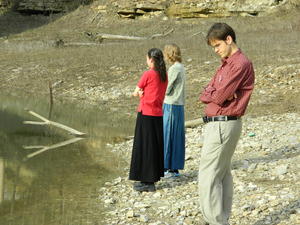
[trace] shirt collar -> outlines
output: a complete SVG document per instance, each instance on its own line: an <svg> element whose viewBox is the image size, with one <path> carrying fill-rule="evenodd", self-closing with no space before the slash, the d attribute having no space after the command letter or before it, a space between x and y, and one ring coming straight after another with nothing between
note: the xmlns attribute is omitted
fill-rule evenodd
<svg viewBox="0 0 300 225"><path fill-rule="evenodd" d="M221 59L222 64L224 64L229 63L233 61L241 54L241 50L239 48L234 54L226 58Z"/></svg>

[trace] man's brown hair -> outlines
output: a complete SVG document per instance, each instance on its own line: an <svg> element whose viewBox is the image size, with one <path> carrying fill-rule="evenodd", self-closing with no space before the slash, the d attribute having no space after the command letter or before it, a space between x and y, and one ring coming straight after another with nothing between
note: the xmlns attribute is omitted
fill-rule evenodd
<svg viewBox="0 0 300 225"><path fill-rule="evenodd" d="M209 46L212 40L221 40L225 41L229 35L232 39L235 44L236 42L236 36L234 31L232 27L225 23L216 23L212 25L208 32L206 37L207 43Z"/></svg>

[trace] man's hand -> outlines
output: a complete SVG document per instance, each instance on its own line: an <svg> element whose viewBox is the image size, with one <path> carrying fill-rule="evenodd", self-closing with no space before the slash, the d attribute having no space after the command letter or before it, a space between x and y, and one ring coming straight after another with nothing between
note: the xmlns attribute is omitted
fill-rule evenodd
<svg viewBox="0 0 300 225"><path fill-rule="evenodd" d="M233 96L230 97L226 100L230 101L236 98L237 98L237 94L235 93L234 92Z"/></svg>

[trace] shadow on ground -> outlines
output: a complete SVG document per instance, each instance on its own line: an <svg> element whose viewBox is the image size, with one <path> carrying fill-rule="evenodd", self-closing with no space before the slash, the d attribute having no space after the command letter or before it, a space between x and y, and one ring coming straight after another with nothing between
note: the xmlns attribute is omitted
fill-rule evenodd
<svg viewBox="0 0 300 225"><path fill-rule="evenodd" d="M300 206L300 200L295 200L285 207L275 211L269 215L255 222L253 225L262 225L269 224L276 225L280 223L282 221L288 219L291 215L296 213L296 208L297 210Z"/></svg>
<svg viewBox="0 0 300 225"><path fill-rule="evenodd" d="M232 162L232 168L234 169L238 169L251 166L249 165L254 163L258 164L259 163L267 163L277 161L281 159L285 159L297 157L300 153L300 144L294 144L296 145L289 146L285 146L278 149L267 156L265 157L261 157L244 159Z"/></svg>
<svg viewBox="0 0 300 225"><path fill-rule="evenodd" d="M62 16L64 14L51 14L47 15L39 14L21 14L21 13L10 10L0 14L0 37L7 37L10 35L16 34L42 26L54 21Z"/></svg>

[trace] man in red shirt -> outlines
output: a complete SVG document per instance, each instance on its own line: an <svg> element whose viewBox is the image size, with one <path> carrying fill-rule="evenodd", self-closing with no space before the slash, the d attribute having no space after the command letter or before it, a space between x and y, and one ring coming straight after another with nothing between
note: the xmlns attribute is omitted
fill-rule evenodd
<svg viewBox="0 0 300 225"><path fill-rule="evenodd" d="M228 225L231 212L233 191L233 182L231 172L231 159L241 133L242 125L241 116L243 116L247 107L254 85L254 72L252 64L237 46L235 32L230 26L225 23L215 23L209 30L207 36L207 42L221 58L222 62L216 73L203 91L200 96L200 101L206 104L205 110L204 123L206 123L204 133L204 141L202 149L199 171L199 183L200 205L202 214L206 222L203 224L218 225Z"/></svg>

